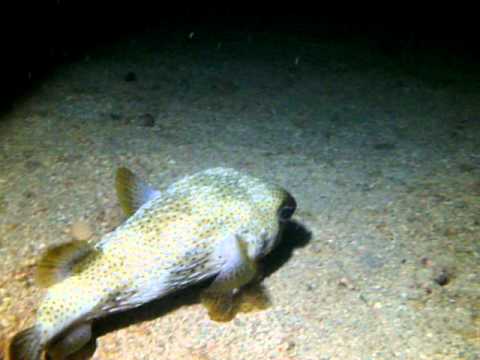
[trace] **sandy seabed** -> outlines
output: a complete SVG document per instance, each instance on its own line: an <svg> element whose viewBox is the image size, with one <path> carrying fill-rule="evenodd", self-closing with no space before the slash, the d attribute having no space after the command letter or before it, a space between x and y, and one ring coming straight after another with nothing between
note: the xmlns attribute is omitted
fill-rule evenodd
<svg viewBox="0 0 480 360"><path fill-rule="evenodd" d="M414 58L386 56L367 41L342 41L269 34L221 33L186 29L170 35L147 32L92 51L83 59L60 66L2 117L0 129L0 341L32 323L35 310L44 292L33 283L34 262L48 246L72 240L71 227L80 221L88 224L96 240L123 221L113 188L115 168L128 166L160 189L189 173L216 166L233 167L284 186L297 198L298 211L279 248L266 259L267 276L264 281L273 305L265 311L239 315L228 324L210 321L194 290L148 304L140 309L100 321L96 327L97 345L91 359L294 359L311 360L344 359L480 359L480 74L471 72L467 64L442 65L440 55Z"/></svg>

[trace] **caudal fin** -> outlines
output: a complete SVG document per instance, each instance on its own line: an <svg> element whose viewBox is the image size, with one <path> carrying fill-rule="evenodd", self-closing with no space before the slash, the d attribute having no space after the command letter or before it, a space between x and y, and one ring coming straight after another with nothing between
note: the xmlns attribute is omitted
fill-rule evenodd
<svg viewBox="0 0 480 360"><path fill-rule="evenodd" d="M10 342L7 348L6 355L6 360L40 360L41 358L43 348L41 340L41 333L37 327L32 327L25 330L21 331L14 336Z"/></svg>

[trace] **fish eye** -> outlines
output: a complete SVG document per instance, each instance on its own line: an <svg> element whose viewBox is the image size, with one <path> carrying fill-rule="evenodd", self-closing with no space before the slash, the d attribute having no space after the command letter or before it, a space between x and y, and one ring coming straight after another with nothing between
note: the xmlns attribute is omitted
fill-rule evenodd
<svg viewBox="0 0 480 360"><path fill-rule="evenodd" d="M285 201L283 202L282 206L279 210L279 217L281 221L286 221L290 219L294 213L296 209L296 202L294 198L289 194L287 192L287 197Z"/></svg>
<svg viewBox="0 0 480 360"><path fill-rule="evenodd" d="M284 207L280 209L279 216L281 220L286 221L284 220L289 220L292 216L295 210L294 208L290 207Z"/></svg>

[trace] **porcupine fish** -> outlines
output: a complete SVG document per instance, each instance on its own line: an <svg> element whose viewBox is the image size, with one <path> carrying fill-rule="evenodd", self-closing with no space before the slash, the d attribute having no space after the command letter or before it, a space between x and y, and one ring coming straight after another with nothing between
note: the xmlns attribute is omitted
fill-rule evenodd
<svg viewBox="0 0 480 360"><path fill-rule="evenodd" d="M95 243L75 241L52 248L46 252L37 267L37 280L40 286L48 287L46 295L38 308L34 325L16 334L7 346L6 360L27 360L40 359L45 352L53 358L62 358L77 351L90 341L92 320L112 313L137 307L150 301L209 278L214 279L204 292L204 304L211 315L225 310L223 302L231 298L232 293L251 282L257 274L257 261L270 252L278 241L282 225L290 219L296 208L296 201L285 189L229 168L213 168L182 178L160 193L126 168L118 168L116 176L117 195L122 208L128 217L124 223Z"/></svg>

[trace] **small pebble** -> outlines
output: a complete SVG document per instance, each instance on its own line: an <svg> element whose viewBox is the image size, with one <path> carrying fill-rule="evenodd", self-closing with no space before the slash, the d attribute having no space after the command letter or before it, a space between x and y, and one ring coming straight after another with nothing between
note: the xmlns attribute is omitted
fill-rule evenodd
<svg viewBox="0 0 480 360"><path fill-rule="evenodd" d="M153 127L155 124L155 120L153 116L153 115L146 113L140 116L140 125L144 127Z"/></svg>
<svg viewBox="0 0 480 360"><path fill-rule="evenodd" d="M310 248L313 253L321 253L323 249L323 244L315 243L313 243Z"/></svg>
<svg viewBox="0 0 480 360"><path fill-rule="evenodd" d="M110 112L110 118L113 120L118 120L122 119L122 115L119 113L112 112L111 114Z"/></svg>
<svg viewBox="0 0 480 360"><path fill-rule="evenodd" d="M296 345L294 341L290 340L287 340L283 342L279 345L279 351L284 352L290 352L294 350Z"/></svg>
<svg viewBox="0 0 480 360"><path fill-rule="evenodd" d="M81 220L72 224L70 231L71 236L76 240L87 240L91 238L93 234L93 232L90 225L86 222Z"/></svg>
<svg viewBox="0 0 480 360"><path fill-rule="evenodd" d="M453 237L458 236L459 232L457 229L450 227L445 230L445 236L449 237Z"/></svg>
<svg viewBox="0 0 480 360"><path fill-rule="evenodd" d="M136 75L134 72L129 72L125 75L124 80L127 82L132 82L137 80L137 76Z"/></svg>
<svg viewBox="0 0 480 360"><path fill-rule="evenodd" d="M355 287L349 279L345 277L339 279L337 283L338 286L340 287L344 287L350 290L354 290L355 288Z"/></svg>
<svg viewBox="0 0 480 360"><path fill-rule="evenodd" d="M379 143L372 146L377 150L392 150L396 148L395 144L387 143Z"/></svg>
<svg viewBox="0 0 480 360"><path fill-rule="evenodd" d="M426 267L431 267L433 264L432 260L426 257L423 257L421 260L421 264Z"/></svg>
<svg viewBox="0 0 480 360"><path fill-rule="evenodd" d="M33 171L41 167L42 163L38 161L34 160L29 160L27 161L26 161L24 165L25 165L26 170L31 171Z"/></svg>
<svg viewBox="0 0 480 360"><path fill-rule="evenodd" d="M25 198L30 199L34 197L36 195L32 192L27 190L27 192L26 190L23 194Z"/></svg>
<svg viewBox="0 0 480 360"><path fill-rule="evenodd" d="M376 302L373 304L373 308L376 309L381 309L383 307L382 303L378 302Z"/></svg>
<svg viewBox="0 0 480 360"><path fill-rule="evenodd" d="M4 296L1 300L0 305L1 305L0 309L4 310L5 309L6 309L11 305L12 301L12 300L10 296Z"/></svg>
<svg viewBox="0 0 480 360"><path fill-rule="evenodd" d="M443 286L447 285L450 280L449 275L445 272L447 271L442 271L441 273L434 278L434 280L438 285Z"/></svg>

